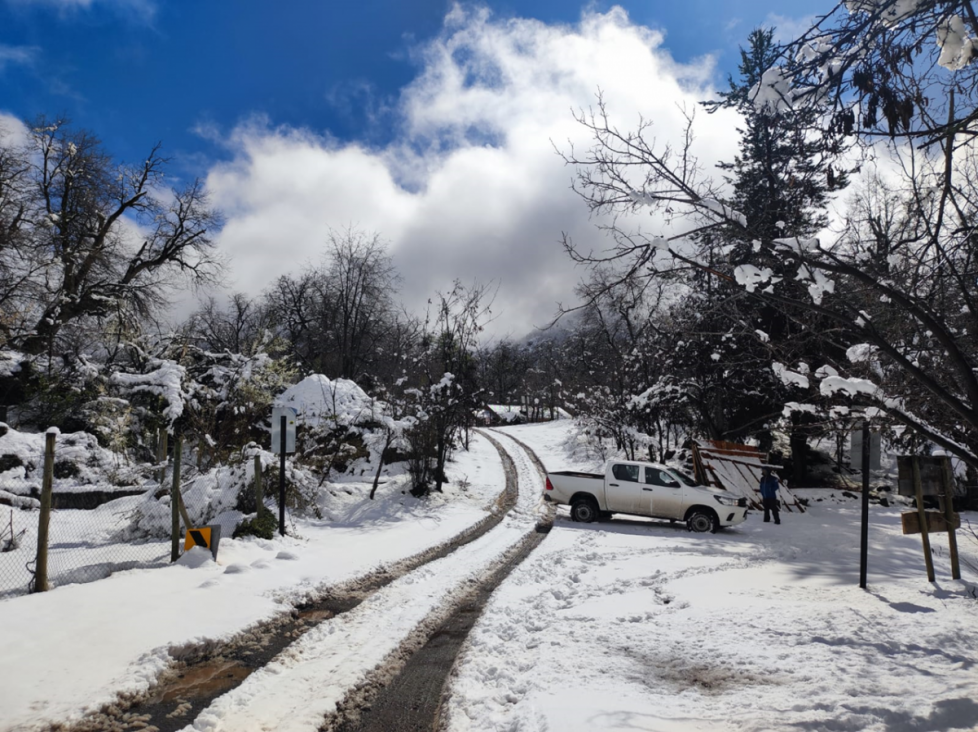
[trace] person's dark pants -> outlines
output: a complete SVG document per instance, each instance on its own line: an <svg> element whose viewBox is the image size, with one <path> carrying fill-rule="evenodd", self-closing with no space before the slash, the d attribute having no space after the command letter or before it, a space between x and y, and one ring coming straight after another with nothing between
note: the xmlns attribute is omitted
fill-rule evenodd
<svg viewBox="0 0 978 732"><path fill-rule="evenodd" d="M770 515L773 511L774 523L776 524L780 524L779 508L779 500L776 498L763 498L762 500L764 512L763 522L770 522Z"/></svg>

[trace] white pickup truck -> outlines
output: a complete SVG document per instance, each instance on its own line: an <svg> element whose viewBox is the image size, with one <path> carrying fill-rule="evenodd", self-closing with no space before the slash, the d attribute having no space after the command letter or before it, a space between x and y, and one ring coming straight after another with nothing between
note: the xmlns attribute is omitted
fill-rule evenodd
<svg viewBox="0 0 978 732"><path fill-rule="evenodd" d="M702 487L682 471L659 464L620 460L607 461L604 475L570 471L548 472L544 500L551 503L569 505L573 521L589 522L616 512L685 522L689 530L695 532L715 532L720 528L736 525L744 521L747 513L747 500L718 489Z"/></svg>

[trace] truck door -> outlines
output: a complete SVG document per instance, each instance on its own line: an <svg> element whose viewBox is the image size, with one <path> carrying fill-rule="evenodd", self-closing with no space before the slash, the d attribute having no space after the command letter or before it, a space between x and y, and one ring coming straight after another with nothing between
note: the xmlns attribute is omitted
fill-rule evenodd
<svg viewBox="0 0 978 732"><path fill-rule="evenodd" d="M611 465L610 474L606 475L606 492L607 510L614 512L633 513L642 512L639 508L644 500L642 488L639 482L640 466L635 464L617 463Z"/></svg>
<svg viewBox="0 0 978 732"><path fill-rule="evenodd" d="M669 473L659 468L652 466L644 466L644 482L643 487L646 496L651 496L651 507L649 514L656 517L678 519L683 519L683 489L680 483Z"/></svg>

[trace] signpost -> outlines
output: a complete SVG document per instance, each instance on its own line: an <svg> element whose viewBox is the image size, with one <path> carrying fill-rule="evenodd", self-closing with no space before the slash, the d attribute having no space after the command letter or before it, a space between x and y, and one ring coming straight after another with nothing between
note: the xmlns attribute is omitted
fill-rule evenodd
<svg viewBox="0 0 978 732"><path fill-rule="evenodd" d="M960 516L953 511L954 481L949 457L944 456L899 456L898 460L899 476L899 491L901 495L914 495L917 505L917 510L901 514L903 534L920 533L922 542L928 581L935 582L935 575L929 537L930 533L948 532L952 579L960 579L960 569L955 530L960 527ZM924 496L937 496L941 511L924 511Z"/></svg>
<svg viewBox="0 0 978 732"><path fill-rule="evenodd" d="M272 425L271 444L272 452L280 455L279 508L279 534L285 536L285 475L286 453L295 453L297 410L291 407L274 407L272 413Z"/></svg>
<svg viewBox="0 0 978 732"><path fill-rule="evenodd" d="M188 526L185 538L184 552L195 546L200 546L210 549L212 556L216 561L221 534L221 525L217 524L196 528L191 528Z"/></svg>
<svg viewBox="0 0 978 732"><path fill-rule="evenodd" d="M869 493L871 458L871 445L869 421L864 420L861 431L861 458L860 463L862 471L861 518L860 572L860 588L867 589L868 551L868 527L869 505ZM877 466L879 462L879 456L877 452ZM853 442L855 446L855 431Z"/></svg>

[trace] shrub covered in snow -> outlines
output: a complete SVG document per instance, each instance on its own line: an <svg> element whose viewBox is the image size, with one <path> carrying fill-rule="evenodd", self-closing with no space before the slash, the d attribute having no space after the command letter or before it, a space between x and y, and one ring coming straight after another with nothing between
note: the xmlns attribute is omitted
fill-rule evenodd
<svg viewBox="0 0 978 732"><path fill-rule="evenodd" d="M54 492L81 492L91 490L112 490L116 488L130 488L140 483L142 474L139 468L116 453L101 446L94 435L86 432L59 434L55 445ZM43 474L45 435L18 431L0 422L0 489L21 496L37 496L40 492Z"/></svg>

